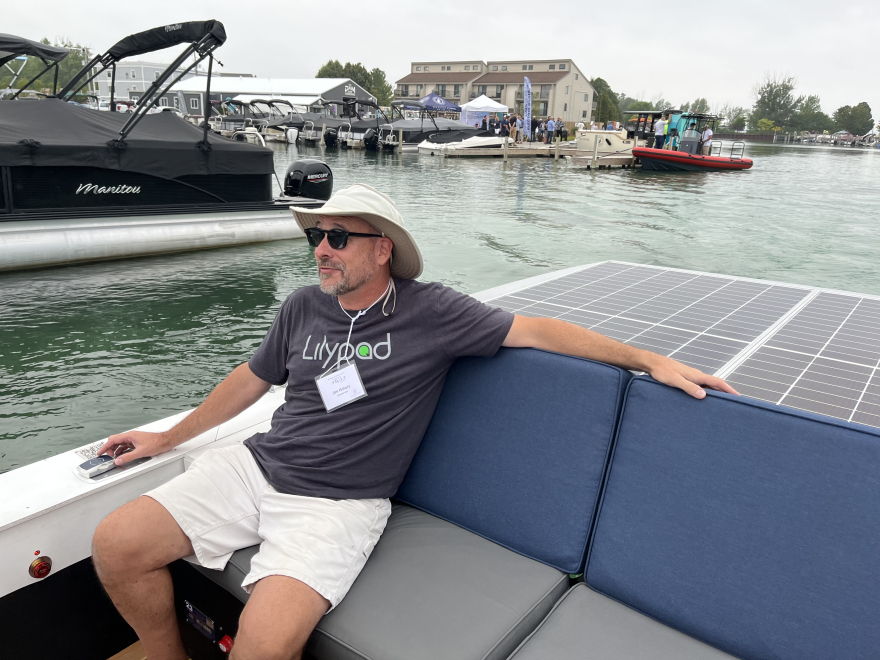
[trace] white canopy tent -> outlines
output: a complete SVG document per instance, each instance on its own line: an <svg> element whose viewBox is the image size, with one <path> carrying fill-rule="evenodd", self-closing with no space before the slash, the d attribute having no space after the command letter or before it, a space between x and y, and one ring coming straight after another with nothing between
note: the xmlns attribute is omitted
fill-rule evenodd
<svg viewBox="0 0 880 660"><path fill-rule="evenodd" d="M483 116L489 113L508 113L509 107L493 100L484 95L482 95L477 98L461 106L461 120L470 126L472 126L481 121Z"/></svg>

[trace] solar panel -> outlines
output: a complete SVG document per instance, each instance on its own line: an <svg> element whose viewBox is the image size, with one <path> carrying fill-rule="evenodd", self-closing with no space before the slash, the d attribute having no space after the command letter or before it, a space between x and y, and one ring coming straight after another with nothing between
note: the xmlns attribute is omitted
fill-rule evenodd
<svg viewBox="0 0 880 660"><path fill-rule="evenodd" d="M742 393L769 401L848 420L880 427L880 304L880 300L852 295L819 291L812 300L756 350L726 376L727 380Z"/></svg>
<svg viewBox="0 0 880 660"><path fill-rule="evenodd" d="M775 403L880 427L880 299L808 287L611 261L587 266L541 284L505 287L505 293L486 302L521 315L558 318L586 327L623 342L665 355L705 371L722 376L743 394Z"/></svg>

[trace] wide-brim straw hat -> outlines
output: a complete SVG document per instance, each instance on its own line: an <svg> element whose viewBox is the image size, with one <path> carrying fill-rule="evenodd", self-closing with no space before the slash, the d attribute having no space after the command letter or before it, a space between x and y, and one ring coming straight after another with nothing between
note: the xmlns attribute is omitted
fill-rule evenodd
<svg viewBox="0 0 880 660"><path fill-rule="evenodd" d="M390 271L392 276L404 279L414 279L421 275L423 268L423 259L415 240L405 227L403 219L393 201L386 195L365 184L358 183L346 187L333 194L323 207L315 209L291 208L297 223L302 230L316 226L321 216L330 216L357 217L367 222L393 242L392 258Z"/></svg>

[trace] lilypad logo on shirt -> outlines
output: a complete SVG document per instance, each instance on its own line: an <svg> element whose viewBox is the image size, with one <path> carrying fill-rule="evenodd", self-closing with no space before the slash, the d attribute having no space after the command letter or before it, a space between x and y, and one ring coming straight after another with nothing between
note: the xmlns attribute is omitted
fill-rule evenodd
<svg viewBox="0 0 880 660"><path fill-rule="evenodd" d="M391 355L391 340L390 333L386 333L386 341L377 342L374 346L366 342L359 343L355 346L347 342L332 344L328 342L326 336L319 343L312 343L312 336L308 335L302 354L302 359L323 361L325 368L333 360L348 360L354 357L364 360L370 360L374 359L383 360L388 359Z"/></svg>

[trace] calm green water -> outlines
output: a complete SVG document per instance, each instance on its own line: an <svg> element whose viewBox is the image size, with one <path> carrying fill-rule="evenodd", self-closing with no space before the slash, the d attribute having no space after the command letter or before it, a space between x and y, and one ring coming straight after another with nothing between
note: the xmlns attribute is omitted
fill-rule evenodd
<svg viewBox="0 0 880 660"><path fill-rule="evenodd" d="M427 265L423 279L438 280L468 293L564 267L612 259L791 282L880 294L880 151L766 145L748 148L757 165L749 172L684 174L588 170L548 160L457 160L407 154L396 155L328 151L323 155L333 168L337 188L355 182L366 182L394 197L421 247ZM219 380L252 353L289 291L315 281L311 251L303 240L0 275L0 473L198 404ZM276 156L280 176L297 155L295 147L278 146ZM300 155L321 156L321 149L300 149Z"/></svg>

